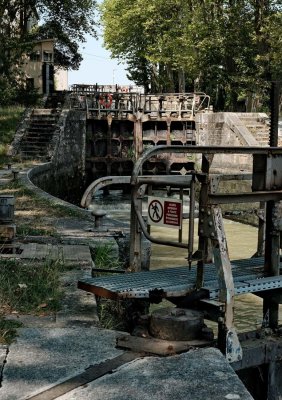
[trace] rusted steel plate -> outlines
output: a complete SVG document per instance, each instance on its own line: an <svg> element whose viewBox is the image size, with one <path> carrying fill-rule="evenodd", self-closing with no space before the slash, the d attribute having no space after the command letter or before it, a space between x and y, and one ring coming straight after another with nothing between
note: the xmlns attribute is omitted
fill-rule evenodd
<svg viewBox="0 0 282 400"><path fill-rule="evenodd" d="M123 348L128 349L132 351L143 352L163 356L171 355L184 352L194 347L205 347L211 345L211 341L203 340L177 341L164 340L153 338L147 338L125 335L127 336L121 336L117 338L117 348Z"/></svg>
<svg viewBox="0 0 282 400"><path fill-rule="evenodd" d="M137 358L141 357L140 353L129 352L125 352L119 356L96 365L91 366L81 373L43 392L31 397L30 397L25 400L53 400L75 389L92 381L101 377L106 374L111 372L117 368Z"/></svg>

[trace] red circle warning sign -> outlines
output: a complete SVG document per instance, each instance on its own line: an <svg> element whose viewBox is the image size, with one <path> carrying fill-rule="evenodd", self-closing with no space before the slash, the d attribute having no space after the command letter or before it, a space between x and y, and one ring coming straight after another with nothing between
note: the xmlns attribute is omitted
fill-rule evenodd
<svg viewBox="0 0 282 400"><path fill-rule="evenodd" d="M156 200L152 200L149 205L148 211L150 219L155 223L157 223L161 221L163 217L163 206L160 201Z"/></svg>

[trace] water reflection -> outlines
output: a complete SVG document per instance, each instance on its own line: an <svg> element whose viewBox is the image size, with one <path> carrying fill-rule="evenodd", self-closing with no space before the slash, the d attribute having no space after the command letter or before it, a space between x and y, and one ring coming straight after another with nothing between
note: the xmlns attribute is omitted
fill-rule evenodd
<svg viewBox="0 0 282 400"><path fill-rule="evenodd" d="M235 222L228 220L224 220L224 227L227 238L229 254L231 260L249 258L256 252L257 238L257 229L251 226ZM235 320L236 326L239 331L246 331L256 329L261 325L262 319L262 300L258 297L251 294L237 296L235 302ZM120 191L111 191L110 195L104 197L100 194L96 195L94 201L96 205L106 210L109 217L119 220L124 222L130 218L130 195L125 195ZM153 269L175 266L182 266L187 264L187 250L153 244L152 249L151 264L150 268ZM153 226L151 230L151 234L160 238L172 240L177 240L179 230ZM188 225L186 220L183 227L183 235L184 241L188 236ZM197 249L197 234L198 224L196 219L195 224L195 240L194 249ZM280 304L280 313L279 318L281 324L282 322L282 308ZM146 204L144 204L144 211L146 208Z"/></svg>

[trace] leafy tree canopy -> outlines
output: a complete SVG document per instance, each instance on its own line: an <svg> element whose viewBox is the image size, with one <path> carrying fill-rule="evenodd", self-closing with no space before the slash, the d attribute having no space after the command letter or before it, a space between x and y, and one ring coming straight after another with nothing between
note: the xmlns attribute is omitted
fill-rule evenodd
<svg viewBox="0 0 282 400"><path fill-rule="evenodd" d="M211 95L214 103L221 109L236 109L239 99L255 92L262 95L266 86L264 82L274 79L281 79L281 70L282 0L125 0L104 0L101 10L105 45L111 51L113 56L128 63L129 78L140 84L143 80L146 89L165 91L173 89L177 90L177 77L185 73L186 90L202 90Z"/></svg>
<svg viewBox="0 0 282 400"><path fill-rule="evenodd" d="M32 51L35 40L55 38L55 47L54 60L56 65L69 69L78 69L82 58L79 52L79 44L85 42L85 35L89 34L96 37L95 24L96 0L81 0L77 1L69 0L0 0L0 42L0 87L2 102L4 103L14 98L25 87L24 80L21 80L22 71L20 67L24 59L25 55Z"/></svg>

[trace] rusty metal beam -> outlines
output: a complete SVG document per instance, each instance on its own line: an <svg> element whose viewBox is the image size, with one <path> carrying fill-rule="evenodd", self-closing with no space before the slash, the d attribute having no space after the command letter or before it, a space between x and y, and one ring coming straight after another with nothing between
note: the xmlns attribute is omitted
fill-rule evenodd
<svg viewBox="0 0 282 400"><path fill-rule="evenodd" d="M92 198L96 192L104 188L105 187L116 184L130 184L130 181L131 177L129 176L107 176L98 179L91 183L85 191L82 198L81 202L81 206L86 209L90 205Z"/></svg>
<svg viewBox="0 0 282 400"><path fill-rule="evenodd" d="M245 193L218 193L209 195L210 203L213 204L241 203L253 202L268 201L273 200L278 201L282 200L282 191L274 190L269 190L267 191L261 191Z"/></svg>

